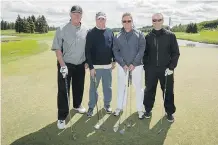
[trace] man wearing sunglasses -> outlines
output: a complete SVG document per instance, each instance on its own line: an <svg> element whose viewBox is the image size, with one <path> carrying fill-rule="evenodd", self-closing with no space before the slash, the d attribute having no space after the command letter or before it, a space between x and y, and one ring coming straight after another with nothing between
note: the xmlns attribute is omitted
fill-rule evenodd
<svg viewBox="0 0 218 145"><path fill-rule="evenodd" d="M88 32L87 36L86 47L86 56L90 71L90 83L89 98L89 102L88 104L89 108L87 114L88 117L91 117L93 114L93 110L96 104L98 97L97 88L99 84L100 80L102 80L103 91L104 97L104 108L106 112L107 113L111 113L112 111L110 104L112 97L112 69L114 69L115 65L115 61L114 56L112 51L113 43L113 37L114 35L111 29L107 28L106 27L106 14L103 12L98 12L95 17L96 21L96 26ZM96 85L93 80L93 79L96 79Z"/></svg>
<svg viewBox="0 0 218 145"><path fill-rule="evenodd" d="M85 113L85 108L81 105L83 96L85 76L85 68L87 68L85 53L85 46L86 40L87 30L81 22L82 14L83 12L81 6L75 5L70 9L70 13L71 21L66 24L58 28L56 31L51 50L55 51L58 63L57 62L58 74L58 97L57 101L58 109L58 120L57 125L59 129L65 129L65 120L69 112L68 104L67 91L69 92L70 82L72 82L73 104L73 108L80 113ZM67 78L68 86L68 90L66 90L65 85L65 78Z"/></svg>
<svg viewBox="0 0 218 145"><path fill-rule="evenodd" d="M128 100L132 101L127 97L127 91L129 90L125 90L126 78L126 74L129 70L132 74L132 81L134 88L135 86L136 94L136 104L139 117L140 120L144 117L143 108L143 93L144 93L142 85L142 80L143 68L142 59L144 54L145 46L146 42L143 34L141 31L137 30L133 27L133 19L131 14L129 13L124 13L122 17L122 23L123 27L121 30L114 39L114 45L113 50L115 57L115 58L118 63L118 85L117 108L114 113L115 116L118 116L123 109L126 104L127 106L127 100Z"/></svg>
<svg viewBox="0 0 218 145"><path fill-rule="evenodd" d="M176 109L174 102L174 94L173 90L174 86L174 69L176 68L180 54L178 45L176 37L173 33L163 28L164 17L161 13L157 13L152 16L153 30L146 35L146 48L143 60L145 72L145 79L146 87L144 95L144 104L146 112L145 113L145 118L151 118L151 111L153 107L155 100L156 91L158 80L160 81L161 88L163 92L163 96L165 93L164 101L164 105L166 113L167 119L170 123L174 121L173 113L175 113ZM166 87L166 94L165 91L165 85Z"/></svg>

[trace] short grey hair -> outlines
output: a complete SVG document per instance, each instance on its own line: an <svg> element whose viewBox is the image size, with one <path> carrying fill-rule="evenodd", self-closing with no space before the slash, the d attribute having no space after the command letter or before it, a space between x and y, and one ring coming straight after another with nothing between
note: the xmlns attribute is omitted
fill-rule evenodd
<svg viewBox="0 0 218 145"><path fill-rule="evenodd" d="M132 17L130 18L133 20L131 13L126 12L126 14L125 12L122 16L122 19L126 16Z"/></svg>

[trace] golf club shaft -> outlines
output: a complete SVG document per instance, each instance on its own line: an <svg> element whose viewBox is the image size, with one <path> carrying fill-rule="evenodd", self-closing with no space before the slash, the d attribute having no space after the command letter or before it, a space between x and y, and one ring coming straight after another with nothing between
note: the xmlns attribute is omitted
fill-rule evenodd
<svg viewBox="0 0 218 145"><path fill-rule="evenodd" d="M95 91L96 104L97 114L98 119L98 123L99 125L100 116L99 115L98 102L98 98L96 92L97 94L97 87L96 76L95 76L93 77L92 77L94 85Z"/></svg>
<svg viewBox="0 0 218 145"><path fill-rule="evenodd" d="M69 93L68 84L67 75L65 78L65 84L67 97L68 103L68 108L70 119L71 128L71 132L73 132L72 127L72 121L71 123L72 119L70 109L70 102Z"/></svg>

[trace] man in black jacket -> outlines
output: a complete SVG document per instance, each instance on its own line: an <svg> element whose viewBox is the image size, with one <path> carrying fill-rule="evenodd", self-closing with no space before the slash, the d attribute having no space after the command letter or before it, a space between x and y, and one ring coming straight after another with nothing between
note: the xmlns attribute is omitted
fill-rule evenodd
<svg viewBox="0 0 218 145"><path fill-rule="evenodd" d="M158 80L160 81L161 88L163 92L163 96L164 94L165 86L166 84L166 91L164 99L164 105L167 116L167 120L170 122L174 121L173 113L175 113L176 109L174 102L174 76L173 74L175 69L177 65L180 54L178 45L176 37L173 33L163 28L162 27L164 20L163 16L161 13L157 13L152 16L153 30L149 33L147 34L146 39L146 48L143 60L144 64L145 74L145 83L146 87L144 95L145 117L146 118L150 118L151 116L151 110L152 110L155 99L156 91Z"/></svg>
<svg viewBox="0 0 218 145"><path fill-rule="evenodd" d="M112 91L111 87L112 83L112 70L115 66L115 61L114 56L112 51L113 43L113 37L114 35L111 29L107 28L106 27L106 14L103 12L98 12L96 15L96 26L88 32L86 42L85 52L90 71L90 83L89 98L89 102L88 104L89 108L87 114L88 117L91 117L93 114L93 110L96 104L98 98L97 89L98 86L101 79L102 79L103 90L104 98L104 108L107 113L111 113L112 111L111 106L110 108L110 103L112 99ZM96 78L96 81L97 87L95 87L95 83L93 82L93 78Z"/></svg>

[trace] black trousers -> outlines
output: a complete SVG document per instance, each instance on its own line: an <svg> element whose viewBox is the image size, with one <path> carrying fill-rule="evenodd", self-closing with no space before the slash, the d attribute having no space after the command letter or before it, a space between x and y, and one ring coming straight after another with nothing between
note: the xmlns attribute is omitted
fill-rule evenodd
<svg viewBox="0 0 218 145"><path fill-rule="evenodd" d="M74 108L78 108L81 104L83 96L84 88L85 70L84 63L79 65L75 65L67 63L66 64L68 68L67 83L68 81L68 92L69 92L70 84L71 81L72 87L73 105ZM58 113L58 120L65 120L69 112L68 103L67 97L66 90L65 80L60 72L60 67L59 63L57 64L58 70L58 95L57 99ZM69 93L67 94L71 95Z"/></svg>
<svg viewBox="0 0 218 145"><path fill-rule="evenodd" d="M165 84L166 78L165 73L166 67L154 67L150 66L150 67L145 68L145 84L146 86L144 96L144 100L143 104L144 104L146 112L150 112L152 109L155 101L156 91L158 81L159 79L160 83L163 94L164 95ZM174 102L174 78L173 74L168 76L167 77L166 92L164 104L165 110L167 114L171 114L175 113L176 109Z"/></svg>

